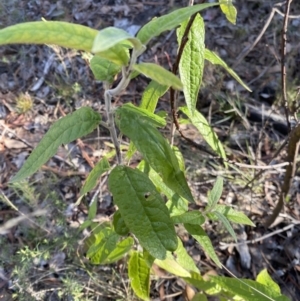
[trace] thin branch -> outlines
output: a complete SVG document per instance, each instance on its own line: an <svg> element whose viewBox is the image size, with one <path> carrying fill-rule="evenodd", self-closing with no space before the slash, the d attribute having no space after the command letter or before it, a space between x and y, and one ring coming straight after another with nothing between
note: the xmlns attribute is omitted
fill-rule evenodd
<svg viewBox="0 0 300 301"><path fill-rule="evenodd" d="M291 125L289 119L289 112L287 95L286 86L286 55L287 51L286 47L287 41L287 36L288 18L290 10L290 5L292 1L293 0L286 0L286 5L284 18L284 22L282 32L281 54L281 71L282 91L282 95L283 99L282 100L285 112L287 124L289 128L290 129L291 129Z"/></svg>

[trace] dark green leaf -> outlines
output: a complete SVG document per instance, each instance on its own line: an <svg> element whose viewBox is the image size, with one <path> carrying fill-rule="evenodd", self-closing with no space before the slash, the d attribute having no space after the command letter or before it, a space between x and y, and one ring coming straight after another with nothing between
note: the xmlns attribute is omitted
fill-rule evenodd
<svg viewBox="0 0 300 301"><path fill-rule="evenodd" d="M118 206L125 223L132 233L136 236L140 243L150 254L156 258L164 259L166 255L166 250L173 251L177 248L177 240L175 230L167 208L164 203L160 195L153 184L145 174L138 170L135 170L125 166L117 166L111 172L108 183L110 191L112 192L115 204Z"/></svg>
<svg viewBox="0 0 300 301"><path fill-rule="evenodd" d="M208 193L208 208L210 209L214 208L216 204L217 204L221 197L223 189L223 178L221 177L217 177L217 179L214 185L212 190Z"/></svg>
<svg viewBox="0 0 300 301"><path fill-rule="evenodd" d="M214 211L217 211L223 215L230 221L236 223L248 225L256 227L255 226L255 225L244 213L237 211L232 208L228 206L222 205L217 205L214 207ZM209 214L208 213L209 218L214 219L214 217Z"/></svg>
<svg viewBox="0 0 300 301"><path fill-rule="evenodd" d="M184 224L184 226L189 233L191 235L195 238L209 257L215 262L218 267L221 267L221 263L218 258L215 252L212 244L211 241L203 229L199 226L198 225Z"/></svg>
<svg viewBox="0 0 300 301"><path fill-rule="evenodd" d="M92 132L97 126L100 123L101 117L97 112L88 107L82 107L73 113L62 118L53 124L37 146L33 151L22 167L21 169L11 181L12 182L20 181L34 173L53 156L56 154L58 147L62 144L66 144Z"/></svg>
<svg viewBox="0 0 300 301"><path fill-rule="evenodd" d="M190 212L186 212L180 215L172 216L172 219L175 224L182 223L192 224L196 225L200 225L204 223L205 221L205 219L203 215L198 211L188 211Z"/></svg>
<svg viewBox="0 0 300 301"><path fill-rule="evenodd" d="M191 202L195 202L194 201L184 175L180 168L176 157L169 144L156 128L146 122L147 120L144 116L126 111L122 106L116 110L116 121L122 133L129 137L133 142L136 147L142 154L144 158L155 171L160 174L166 185L181 196Z"/></svg>
<svg viewBox="0 0 300 301"><path fill-rule="evenodd" d="M113 219L113 223L114 229L116 233L122 236L124 236L128 234L130 230L129 229L125 223L124 219L123 219L119 210L117 210L114 214Z"/></svg>
<svg viewBox="0 0 300 301"><path fill-rule="evenodd" d="M81 190L80 194L83 195L88 192L92 190L96 185L97 184L97 180L101 177L102 174L110 169L110 165L108 161L104 156L96 165L89 174Z"/></svg>
<svg viewBox="0 0 300 301"><path fill-rule="evenodd" d="M236 242L237 242L237 238L235 233L231 225L228 220L224 215L217 211L213 211L215 212L212 212L212 214L216 215L216 216L223 224L227 230L229 232Z"/></svg>
<svg viewBox="0 0 300 301"><path fill-rule="evenodd" d="M218 137L210 126L205 118L202 114L195 110L193 115L191 114L187 107L180 107L181 111L188 116L192 123L198 130L204 139L217 154L221 157L225 159L226 155L223 147L221 142L219 141Z"/></svg>

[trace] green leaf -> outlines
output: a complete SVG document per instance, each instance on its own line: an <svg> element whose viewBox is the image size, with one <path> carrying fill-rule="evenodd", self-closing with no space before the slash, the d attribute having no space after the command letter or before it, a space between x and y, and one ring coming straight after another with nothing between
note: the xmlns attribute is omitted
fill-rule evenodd
<svg viewBox="0 0 300 301"><path fill-rule="evenodd" d="M105 228L98 232L93 234L95 239L94 243L92 244L87 252L87 257L90 258L91 263L96 264L102 264L106 263L106 260L111 252L114 250L117 244L119 237L111 228L107 227L105 227Z"/></svg>
<svg viewBox="0 0 300 301"><path fill-rule="evenodd" d="M228 206L222 205L216 205L214 209L214 212L217 211L223 215L230 221L235 223L248 225L256 227L255 226L255 225L244 213L237 211L232 208ZM214 217L210 214L208 214L208 215L210 219L214 219Z"/></svg>
<svg viewBox="0 0 300 301"><path fill-rule="evenodd" d="M113 218L113 223L114 229L116 233L122 236L124 236L128 234L130 230L129 229L125 223L125 222L119 210L118 210L114 213Z"/></svg>
<svg viewBox="0 0 300 301"><path fill-rule="evenodd" d="M139 164L137 168L147 174L149 178L153 183L158 191L158 192L163 193L168 199L168 203L167 201L166 205L169 210L170 214L170 216L182 214L188 210L188 201L182 198L176 193L172 190L163 182L161 177L143 160L139 163Z"/></svg>
<svg viewBox="0 0 300 301"><path fill-rule="evenodd" d="M146 88L143 93L142 99L141 101L140 108L145 109L151 113L154 113L155 110L157 105L158 100L161 96L165 94L169 87L158 84L157 82L152 80ZM130 144L126 157L129 159L132 157L136 150L135 146L131 141Z"/></svg>
<svg viewBox="0 0 300 301"><path fill-rule="evenodd" d="M93 53L102 52L108 50L121 42L127 41L131 42L129 43L138 50L142 48L142 45L139 39L132 37L130 34L123 30L115 27L108 27L101 30L100 30L94 40L92 50Z"/></svg>
<svg viewBox="0 0 300 301"><path fill-rule="evenodd" d="M159 98L163 96L166 92L168 90L169 86L165 85L162 85L153 80L148 84L148 85L144 91L142 97L140 108L143 108L147 110L152 113L155 111Z"/></svg>
<svg viewBox="0 0 300 301"><path fill-rule="evenodd" d="M220 6L220 7L222 11L225 15L228 21L235 25L236 23L237 11L235 7L233 5L231 0L219 0ZM224 3L225 2L227 3Z"/></svg>
<svg viewBox="0 0 300 301"><path fill-rule="evenodd" d="M14 182L20 181L34 173L56 153L58 148L62 144L66 144L92 132L97 126L100 123L101 117L97 112L88 107L82 107L73 113L62 118L53 124L37 146L32 152L24 164L21 169L11 181Z"/></svg>
<svg viewBox="0 0 300 301"><path fill-rule="evenodd" d="M121 67L118 65L108 60L98 56L94 56L90 62L90 67L96 79L97 80L104 81L110 83L114 82L114 77L121 71Z"/></svg>
<svg viewBox="0 0 300 301"><path fill-rule="evenodd" d="M177 224L182 223L192 224L196 225L200 225L204 223L205 221L205 217L198 211L189 211L179 215L172 216L173 223Z"/></svg>
<svg viewBox="0 0 300 301"><path fill-rule="evenodd" d="M154 262L155 258L145 249L143 249L143 258L145 261L148 267L151 269L152 266Z"/></svg>
<svg viewBox="0 0 300 301"><path fill-rule="evenodd" d="M172 254L168 252L167 257L166 259L162 260L156 259L154 262L156 265L172 274L173 274L180 277L190 277L191 275L189 271L188 271L179 264L177 263Z"/></svg>
<svg viewBox="0 0 300 301"><path fill-rule="evenodd" d="M264 285L268 287L274 291L280 294L280 288L278 284L271 278L266 269L264 269L257 275L256 280L257 282Z"/></svg>
<svg viewBox="0 0 300 301"><path fill-rule="evenodd" d="M95 218L97 211L97 205L98 203L96 199L95 199L90 206L88 212L88 218L89 220L93 220Z"/></svg>
<svg viewBox="0 0 300 301"><path fill-rule="evenodd" d="M155 127L162 127L166 126L166 120L158 115L151 112L146 109L135 106L131 103L127 103L118 109L118 111L122 111L122 114L134 119L138 118L140 122L151 125Z"/></svg>
<svg viewBox="0 0 300 301"><path fill-rule="evenodd" d="M197 293L192 299L191 301L206 301L208 300L205 294L201 293Z"/></svg>
<svg viewBox="0 0 300 301"><path fill-rule="evenodd" d="M172 148L173 152L174 152L176 157L179 164L179 167L182 172L185 173L185 164L183 155L178 147L173 145Z"/></svg>
<svg viewBox="0 0 300 301"><path fill-rule="evenodd" d="M90 191L96 186L97 182L97 181L101 176L104 173L110 169L110 165L106 157L103 157L96 165L89 174L80 192L80 195L83 195Z"/></svg>
<svg viewBox="0 0 300 301"><path fill-rule="evenodd" d="M177 159L170 145L157 129L146 122L147 120L143 115L136 114L124 109L124 105L116 110L116 122L122 133L129 137L133 142L139 152L141 152L144 158L155 171L160 174L166 185L181 196L191 202L194 202L193 198L183 173L180 169Z"/></svg>
<svg viewBox="0 0 300 301"><path fill-rule="evenodd" d="M150 300L149 296L150 292L150 269L147 264L145 260L143 258L141 253L134 251L131 255L128 264L128 274L131 282L131 286L137 296L143 300Z"/></svg>
<svg viewBox="0 0 300 301"><path fill-rule="evenodd" d="M191 277L187 278L184 278L185 281L190 284L194 286L198 289L205 292L210 295L215 295L219 294L222 290L220 286L217 284L211 281L205 281L201 275L199 273L191 272Z"/></svg>
<svg viewBox="0 0 300 301"><path fill-rule="evenodd" d="M211 213L217 216L215 217L219 218L217 219L219 220L223 223L228 232L229 232L236 242L237 242L237 238L235 233L231 225L228 220L224 215L217 211L215 211Z"/></svg>
<svg viewBox="0 0 300 301"><path fill-rule="evenodd" d="M110 264L115 262L121 259L130 251L134 244L134 239L131 237L129 237L117 243L116 247L111 251L105 260L105 264Z"/></svg>
<svg viewBox="0 0 300 301"><path fill-rule="evenodd" d="M191 257L187 252L186 248L183 245L182 241L178 238L178 246L176 250L175 249L176 259L177 263L186 269L186 270L191 271L198 273L199 273L199 270L195 264L194 260Z"/></svg>
<svg viewBox="0 0 300 301"><path fill-rule="evenodd" d="M217 136L213 130L210 126L205 118L202 114L197 111L194 112L194 115L191 114L187 107L180 107L181 111L188 116L192 123L198 130L204 139L210 146L220 157L225 159L226 155L223 147Z"/></svg>
<svg viewBox="0 0 300 301"><path fill-rule="evenodd" d="M219 65L223 67L231 76L247 90L250 92L252 92L250 88L246 85L236 73L229 67L228 66L217 54L207 49L205 49L205 59L215 65Z"/></svg>
<svg viewBox="0 0 300 301"><path fill-rule="evenodd" d="M121 44L118 44L108 50L101 52L96 53L95 56L98 56L108 60L119 66L127 66L130 56L129 58L129 53L128 48Z"/></svg>
<svg viewBox="0 0 300 301"><path fill-rule="evenodd" d="M208 208L210 209L214 208L216 204L217 204L221 197L223 189L223 178L221 177L217 177L217 179L212 190L208 193Z"/></svg>
<svg viewBox="0 0 300 301"><path fill-rule="evenodd" d="M119 207L120 212L127 226L130 230L137 238L142 246L155 258L164 259L166 255L166 250L173 251L177 248L177 240L175 230L167 208L164 203L160 195L153 184L145 174L135 168L135 170L125 166L117 166L112 171L109 177L108 183L110 191L112 192L115 204Z"/></svg>
<svg viewBox="0 0 300 301"><path fill-rule="evenodd" d="M204 55L205 45L204 40L205 34L204 21L200 15L196 15L188 35L188 40L185 45L180 61L179 66L179 72L181 81L183 85L183 90L187 106L192 116L195 110L198 97L198 95L202 80L204 64ZM183 36L187 25L189 20L186 20L177 31L178 41L179 46Z"/></svg>
<svg viewBox="0 0 300 301"><path fill-rule="evenodd" d="M252 280L241 279L237 279L224 277L218 277L211 277L211 281L212 281L220 285L224 289L232 293L241 297L246 301L268 301L273 300L278 297L280 297L280 294L272 289L273 288L261 284ZM287 297L286 300L290 300Z"/></svg>
<svg viewBox="0 0 300 301"><path fill-rule="evenodd" d="M0 45L11 44L22 44L26 43L35 44L54 44L60 46L74 49L87 51L90 52L92 48L93 42L98 32L97 30L81 25L57 21L40 21L36 22L28 22L10 26L0 30Z"/></svg>
<svg viewBox="0 0 300 301"><path fill-rule="evenodd" d="M195 240L196 239L203 249L211 259L215 262L218 267L220 267L222 266L215 252L212 244L211 241L205 232L200 226L196 225L184 224L184 226L189 233L189 234L193 236Z"/></svg>
<svg viewBox="0 0 300 301"><path fill-rule="evenodd" d="M192 15L197 12L202 10L219 4L216 3L208 3L204 4L200 4L179 9L176 10L166 15L153 19L148 23L141 28L136 37L145 45L153 38L161 34L162 32L174 29L187 19Z"/></svg>
<svg viewBox="0 0 300 301"><path fill-rule="evenodd" d="M172 86L174 89L181 90L183 86L179 78L169 71L158 65L153 63L141 63L133 65L133 69L139 72L155 81L161 85L170 86Z"/></svg>

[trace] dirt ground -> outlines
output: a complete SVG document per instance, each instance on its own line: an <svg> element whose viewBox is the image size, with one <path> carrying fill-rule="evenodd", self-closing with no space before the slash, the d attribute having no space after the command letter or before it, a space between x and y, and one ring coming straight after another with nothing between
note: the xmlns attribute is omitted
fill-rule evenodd
<svg viewBox="0 0 300 301"><path fill-rule="evenodd" d="M8 184L9 179L14 175L54 121L82 106L91 106L100 112L104 112L103 91L101 83L94 81L86 57L83 53L48 45L12 45L0 48L0 227L21 213L39 215L33 218L38 226L24 220L4 232L0 232L0 300L135 300L130 290L124 262L108 267L92 267L82 256L82 233L77 229L86 217L91 194L84 199L78 208L73 206L79 196L79 190L88 173L101 156L110 152L112 147L108 133L104 128L59 150L56 156L24 185ZM235 2L238 12L237 25L230 24L218 8L211 8L202 13L206 26L206 47L218 53L254 92L249 93L220 68L207 63L197 108L209 121L225 146L228 157L238 163L258 165L277 164L285 162L286 146L274 157L277 151L288 135L281 99L281 36L283 17L278 12L284 12L284 7L277 1L247 0ZM232 164L226 171L217 161L189 146L178 136L175 141L185 156L189 183L197 202L195 209L205 208L207 191L212 188L217 175L224 176L225 187L220 203L229 204L246 213L256 225L257 228L243 227L236 228L240 241L253 241L241 246L232 246L230 237L219 223L206 224L206 229L223 264L236 276L254 279L262 269L266 268L285 294L293 300L300 300L300 217L300 174L296 172L285 209L272 227L265 229L262 223L277 203L285 171L284 167L268 169L246 188L247 184L259 171ZM109 26L120 27L133 34L148 20L167 13L174 9L188 5L188 1L86 0L37 1L0 0L0 28L21 22L45 19L73 22L99 29ZM291 18L288 25L286 62L287 70L287 90L291 108L299 108L300 66L300 2L294 0L291 5ZM165 33L151 42L149 48L141 59L146 62L154 62L167 67L174 62L177 49L175 31ZM170 300L184 300L185 286L178 278L168 278L165 273L159 281L152 281L152 300L161 300L162 293ZM203 274L214 271L223 275L229 275L226 271L218 269L191 238L181 233L186 246ZM127 90L114 101L115 105L130 102L138 104L148 79L140 78L131 82ZM97 214L98 221L107 220L115 209L103 178ZM204 141L193 127L187 126L182 129L187 136L204 145ZM168 93L160 100L158 109L170 110ZM9 205L9 201L19 208L17 212ZM262 32L269 19L269 26Z"/></svg>

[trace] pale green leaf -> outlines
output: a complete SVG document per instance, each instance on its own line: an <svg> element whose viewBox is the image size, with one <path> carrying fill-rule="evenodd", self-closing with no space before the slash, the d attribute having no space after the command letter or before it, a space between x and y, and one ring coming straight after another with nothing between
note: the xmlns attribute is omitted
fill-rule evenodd
<svg viewBox="0 0 300 301"><path fill-rule="evenodd" d="M222 11L225 15L228 21L235 25L236 23L237 11L233 4L231 0L219 0L220 6L220 7Z"/></svg>
<svg viewBox="0 0 300 301"><path fill-rule="evenodd" d="M227 230L237 243L237 238L235 233L231 225L228 220L224 215L217 211L215 211L211 213L214 214L218 219L219 220L221 221Z"/></svg>
<svg viewBox="0 0 300 301"><path fill-rule="evenodd" d="M187 107L193 116L195 110L199 92L202 80L204 64L204 55L205 45L204 40L205 34L204 21L200 15L197 14L189 31L188 38L182 53L179 65L179 72L181 81L183 85L183 90ZM180 27L177 31L178 41L179 46L183 37L187 25L189 20L187 20L182 23Z"/></svg>
<svg viewBox="0 0 300 301"><path fill-rule="evenodd" d="M256 227L255 226L255 225L244 213L237 211L232 208L228 206L222 205L218 205L218 204L214 207L214 211L217 211L223 215L230 221L235 223L248 225ZM207 215L212 219L214 219L214 217L209 214Z"/></svg>
<svg viewBox="0 0 300 301"><path fill-rule="evenodd" d="M132 248L134 244L134 240L132 237L128 237L123 240L117 243L116 247L110 252L105 260L105 264L110 264L116 262L124 257Z"/></svg>
<svg viewBox="0 0 300 301"><path fill-rule="evenodd" d="M148 85L144 91L142 97L140 108L143 108L147 110L152 113L155 111L159 98L163 96L166 92L170 86L162 85L153 80L148 84Z"/></svg>
<svg viewBox="0 0 300 301"><path fill-rule="evenodd" d="M98 56L110 61L119 66L127 66L130 57L128 48L121 44L118 44L113 47L105 51L99 52L94 55L97 56Z"/></svg>
<svg viewBox="0 0 300 301"><path fill-rule="evenodd" d="M211 281L205 281L201 275L199 273L191 272L191 277L187 278L184 278L184 280L188 283L192 285L198 289L205 292L210 295L215 295L219 294L222 290L222 288L217 284Z"/></svg>
<svg viewBox="0 0 300 301"><path fill-rule="evenodd" d="M133 142L139 152L141 152L145 160L156 172L160 174L166 185L181 196L191 202L194 202L193 198L184 175L182 171L180 170L178 161L170 145L157 129L147 122L148 120L144 115L138 114L138 111L132 112L124 109L124 105L116 110L116 122L122 133L129 137Z"/></svg>
<svg viewBox="0 0 300 301"><path fill-rule="evenodd" d="M58 147L62 144L66 144L92 132L97 126L100 123L101 117L97 112L88 107L82 107L73 113L62 118L57 121L51 126L38 145L32 152L24 164L21 169L11 181L12 182L20 181L34 173L53 156L57 153Z"/></svg>
<svg viewBox="0 0 300 301"><path fill-rule="evenodd" d="M172 86L174 89L181 90L183 86L179 78L169 71L158 65L153 63L141 63L133 65L133 69L157 82L158 84L166 86Z"/></svg>
<svg viewBox="0 0 300 301"><path fill-rule="evenodd" d="M181 111L188 116L192 123L198 130L204 139L210 146L220 157L225 159L226 155L223 147L222 144L213 130L210 126L205 118L200 112L196 111L195 111L193 115L190 112L187 107L180 107Z"/></svg>
<svg viewBox="0 0 300 301"><path fill-rule="evenodd" d="M169 252L168 251L167 258L163 260L161 260L157 259L153 262L161 268L165 270L174 275L181 277L189 277L191 276L190 272L186 270L186 269L176 262L173 255Z"/></svg>
<svg viewBox="0 0 300 301"><path fill-rule="evenodd" d="M207 49L205 49L205 59L215 65L219 65L223 67L231 76L247 90L250 92L252 92L250 88L246 85L236 73L229 67L228 66L217 54Z"/></svg>
<svg viewBox="0 0 300 301"><path fill-rule="evenodd" d="M60 46L74 49L87 51L90 52L92 48L93 42L98 32L97 30L81 25L58 21L39 21L37 22L28 22L10 26L0 30L0 45L9 44L54 44Z"/></svg>
<svg viewBox="0 0 300 301"><path fill-rule="evenodd" d="M80 192L80 195L83 195L92 190L96 185L98 180L101 176L104 173L110 169L110 165L106 157L103 157L96 165L89 174Z"/></svg>
<svg viewBox="0 0 300 301"><path fill-rule="evenodd" d="M95 241L94 242L90 247L87 252L87 256L93 264L105 264L106 260L111 252L114 250L117 244L119 237L111 228L107 227L106 227L97 233L93 233Z"/></svg>
<svg viewBox="0 0 300 301"><path fill-rule="evenodd" d="M140 43L139 39L133 37L128 33L122 29L121 29L114 27L108 27L99 31L96 36L93 43L92 51L93 53L102 52L107 50L120 43L120 42L129 41L137 50L141 48L142 46L141 41Z"/></svg>
<svg viewBox="0 0 300 301"><path fill-rule="evenodd" d="M141 253L134 251L131 255L128 264L128 275L131 282L131 286L136 295L143 300L150 300L150 269L147 264L145 260L143 258Z"/></svg>
<svg viewBox="0 0 300 301"><path fill-rule="evenodd" d="M194 260L192 258L187 252L186 248L183 245L182 241L178 238L178 246L174 253L176 254L176 260L178 264L188 271L192 271L198 273L199 273L199 270L195 264Z"/></svg>
<svg viewBox="0 0 300 301"><path fill-rule="evenodd" d="M133 118L133 121L136 117L140 122L155 126L156 127L162 127L166 126L166 120L163 118L144 108L138 107L130 103L126 103L118 110L121 110L123 114L129 116L129 118Z"/></svg>
<svg viewBox="0 0 300 301"><path fill-rule="evenodd" d="M208 193L208 208L210 209L214 208L216 204L217 204L221 197L223 189L223 178L221 177L217 177L217 179L214 185L212 190Z"/></svg>
<svg viewBox="0 0 300 301"><path fill-rule="evenodd" d="M200 213L202 212L197 211L193 210L195 211L189 211L179 215L172 216L172 219L175 224L184 223L190 224L199 225L203 224L205 221L205 217Z"/></svg>
<svg viewBox="0 0 300 301"><path fill-rule="evenodd" d="M211 281L212 281L220 285L224 289L233 294L242 297L246 301L264 301L277 300L278 297L283 297L282 301L283 300L289 301L289 299L281 295L270 287L264 285L252 280L241 279L237 279L217 276L215 277L211 277Z"/></svg>
<svg viewBox="0 0 300 301"><path fill-rule="evenodd" d="M184 224L184 226L189 233L189 234L193 236L196 241L200 244L206 254L215 262L218 267L221 267L221 263L215 252L212 244L210 239L202 228L203 227L197 226L199 225Z"/></svg>
<svg viewBox="0 0 300 301"><path fill-rule="evenodd" d="M280 289L279 285L275 282L274 281L269 274L268 275L267 269L264 269L257 275L256 280L259 283L267 286L276 292L280 294Z"/></svg>
<svg viewBox="0 0 300 301"><path fill-rule="evenodd" d="M215 3L206 3L204 4L200 4L179 9L176 10L166 15L162 16L158 18L154 18L140 29L136 37L145 45L153 38L161 34L162 32L174 29L187 19L193 14L205 9L219 4Z"/></svg>
<svg viewBox="0 0 300 301"><path fill-rule="evenodd" d="M164 203L160 195L153 184L145 174L141 171L124 166L117 166L112 171L108 179L109 188L113 195L114 202L118 207L126 225L137 238L142 246L155 258L164 259L166 255L166 250L173 251L177 248L177 239L174 227L167 208Z"/></svg>
<svg viewBox="0 0 300 301"><path fill-rule="evenodd" d="M96 79L96 80L103 81L110 83L114 81L115 76L121 71L121 67L118 65L102 57L98 56L95 55L90 62L90 67Z"/></svg>

